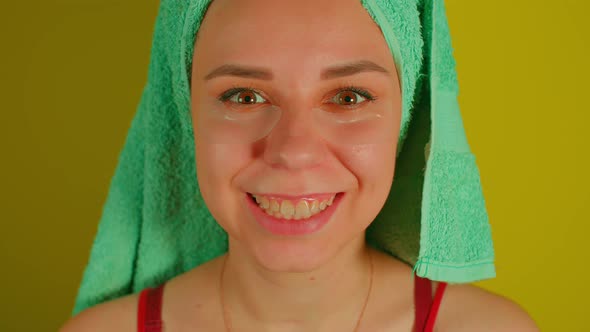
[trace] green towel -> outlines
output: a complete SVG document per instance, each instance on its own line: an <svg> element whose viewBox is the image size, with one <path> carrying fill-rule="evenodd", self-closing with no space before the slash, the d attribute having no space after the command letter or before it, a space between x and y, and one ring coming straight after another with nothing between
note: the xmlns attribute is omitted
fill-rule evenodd
<svg viewBox="0 0 590 332"><path fill-rule="evenodd" d="M214 220L200 195L196 176L193 128L190 110L190 81L195 37L210 0L162 0L156 20L148 78L115 172L74 308L74 314L96 304L156 285L227 252L227 234ZM457 102L458 84L443 0L361 0L362 4L382 30L398 69L402 87L402 121L394 182L385 206L366 232L367 242L414 267L415 274L429 279L454 283L464 283L495 277L494 252L490 228L481 188L478 168L467 143Z"/></svg>

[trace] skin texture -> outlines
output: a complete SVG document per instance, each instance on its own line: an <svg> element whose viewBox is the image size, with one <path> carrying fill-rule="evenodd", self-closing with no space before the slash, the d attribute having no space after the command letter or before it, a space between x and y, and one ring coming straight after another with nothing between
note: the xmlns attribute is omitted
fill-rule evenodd
<svg viewBox="0 0 590 332"><path fill-rule="evenodd" d="M265 0L215 0L207 12L196 40L191 85L194 127L204 100L215 97L236 86L255 88L265 100L286 110L285 115L269 135L257 142L230 145L210 143L195 130L196 166L201 192L212 214L230 236L223 295L234 326L241 326L243 331L352 331L367 293L369 281L369 252L373 258L375 270L373 288L360 331L411 331L414 317L413 300L413 278L411 268L390 256L368 248L364 241L364 231L383 206L393 181L401 101L399 82L392 57L379 28L357 0L313 0L287 1ZM339 145L324 141L309 125L311 108L334 100L340 87L350 85L367 90L383 103L390 103L397 114L389 129L394 133L392 141L366 145ZM272 235L257 225L244 206L244 192L262 192L295 195L306 193L346 192L344 199L324 229L312 235L287 237ZM218 286L222 260L221 256L167 282L164 294L163 319L169 331L224 331ZM470 285L449 285L443 299L435 331L538 331L525 312L510 300ZM132 331L136 330L137 293L89 308L65 324L61 331ZM327 67L359 60L370 60L386 69L390 74L366 72L331 80L320 80L320 72ZM228 63L264 68L273 73L273 80L238 77L220 77L208 81L203 79L213 69Z"/></svg>

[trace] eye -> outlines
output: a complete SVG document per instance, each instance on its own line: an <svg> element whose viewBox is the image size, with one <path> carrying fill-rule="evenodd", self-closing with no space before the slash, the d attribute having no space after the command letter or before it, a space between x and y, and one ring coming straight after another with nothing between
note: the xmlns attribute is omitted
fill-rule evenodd
<svg viewBox="0 0 590 332"><path fill-rule="evenodd" d="M353 106L358 105L362 103L367 100L371 101L376 100L371 94L364 90L353 87L345 87L339 89L338 93L330 100L338 105L347 106Z"/></svg>
<svg viewBox="0 0 590 332"><path fill-rule="evenodd" d="M245 105L251 105L265 102L266 100L258 93L255 90L247 88L233 88L223 93L218 99L223 102L229 101L236 104Z"/></svg>

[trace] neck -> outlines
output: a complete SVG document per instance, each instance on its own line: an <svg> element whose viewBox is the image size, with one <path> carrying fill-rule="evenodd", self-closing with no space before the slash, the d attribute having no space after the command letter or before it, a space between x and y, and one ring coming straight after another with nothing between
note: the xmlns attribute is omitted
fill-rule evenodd
<svg viewBox="0 0 590 332"><path fill-rule="evenodd" d="M259 265L245 251L234 247L230 238L230 249L225 262L225 270L222 282L225 309L234 327L248 327L247 330L265 331L320 330L352 330L364 306L370 281L370 261L369 250L366 246L363 235L349 243L332 258L313 271L303 272L281 272L271 271Z"/></svg>

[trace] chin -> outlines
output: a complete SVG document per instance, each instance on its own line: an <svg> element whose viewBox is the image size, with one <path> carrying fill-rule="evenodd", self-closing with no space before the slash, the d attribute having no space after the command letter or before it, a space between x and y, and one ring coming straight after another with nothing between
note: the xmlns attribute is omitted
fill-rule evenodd
<svg viewBox="0 0 590 332"><path fill-rule="evenodd" d="M276 272L301 273L312 272L320 269L345 251L349 252L353 251L359 241L364 241L364 232L357 234L351 229L342 229L336 230L335 227L308 237L279 237L250 229L238 239L230 237L232 250L239 251L238 256L250 256L244 258L269 271Z"/></svg>
<svg viewBox="0 0 590 332"><path fill-rule="evenodd" d="M294 272L298 273L311 272L318 269L334 256L338 249L332 248L328 245L314 245L313 240L309 241L295 240L277 239L263 242L259 242L251 247L253 258L263 267L274 272Z"/></svg>

